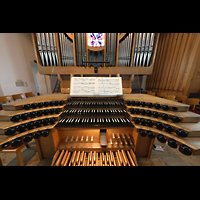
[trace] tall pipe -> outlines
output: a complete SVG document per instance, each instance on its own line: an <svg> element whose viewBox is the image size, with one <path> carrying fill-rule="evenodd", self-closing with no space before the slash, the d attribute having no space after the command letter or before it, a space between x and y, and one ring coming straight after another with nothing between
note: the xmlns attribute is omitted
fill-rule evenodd
<svg viewBox="0 0 200 200"><path fill-rule="evenodd" d="M137 33L136 36L135 46L134 53L133 66L136 66L136 60L138 47L139 33Z"/></svg>
<svg viewBox="0 0 200 200"><path fill-rule="evenodd" d="M145 46L144 51L143 65L142 66L144 67L147 55L147 53L149 48L150 38L151 34L149 33L147 33Z"/></svg>
<svg viewBox="0 0 200 200"><path fill-rule="evenodd" d="M43 51L41 40L40 33L36 33L36 36L38 44L38 48L40 55L43 67L44 66L45 66L44 56Z"/></svg>

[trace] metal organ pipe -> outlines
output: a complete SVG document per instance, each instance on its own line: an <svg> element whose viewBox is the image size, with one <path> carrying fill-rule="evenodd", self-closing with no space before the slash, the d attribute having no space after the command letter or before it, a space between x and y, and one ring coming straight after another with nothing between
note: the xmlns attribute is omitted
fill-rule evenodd
<svg viewBox="0 0 200 200"><path fill-rule="evenodd" d="M138 62L139 60L141 47L142 39L142 33L140 33L139 36L138 42L137 55L136 62L136 66L138 66Z"/></svg>
<svg viewBox="0 0 200 200"><path fill-rule="evenodd" d="M62 65L65 66L73 66L74 64L74 60L73 47L73 43L63 34L65 33L59 33L60 48L61 50L61 57Z"/></svg>
<svg viewBox="0 0 200 200"><path fill-rule="evenodd" d="M133 62L133 66L140 67L138 66L147 67L150 65L150 61L153 49L154 40L155 36L155 33L137 33L136 35L136 39L135 46Z"/></svg>
<svg viewBox="0 0 200 200"><path fill-rule="evenodd" d="M118 62L118 66L130 66L131 49L132 45L133 35L133 33L128 33L125 37L119 44Z"/></svg>
<svg viewBox="0 0 200 200"><path fill-rule="evenodd" d="M61 54L61 58L64 56L62 56L63 52L63 48L64 50L63 45L63 40L62 42L63 38L62 40L62 35L63 34L59 33L60 45ZM61 59L62 63L63 67L64 65L64 61L65 60Z"/></svg>
<svg viewBox="0 0 200 200"><path fill-rule="evenodd" d="M38 45L38 49L42 63L43 66L45 66L44 56L43 51L41 40L40 35L40 33L36 33L36 36Z"/></svg>
<svg viewBox="0 0 200 200"><path fill-rule="evenodd" d="M139 35L137 32L136 36L135 47L134 52L133 65L134 66L135 66L136 60L137 51L138 43L138 39Z"/></svg>
<svg viewBox="0 0 200 200"><path fill-rule="evenodd" d="M143 65L142 66L144 67L147 55L149 45L150 39L151 34L149 33L147 33L146 40L145 49L144 47L144 52Z"/></svg>
<svg viewBox="0 0 200 200"><path fill-rule="evenodd" d="M155 33L152 33L151 36L150 46L149 47L147 61L147 66L149 66L150 62L149 64L151 56L153 49L154 40L155 36Z"/></svg>
<svg viewBox="0 0 200 200"><path fill-rule="evenodd" d="M52 55L50 49L50 45L49 38L48 34L44 34L46 43L46 48L49 59L50 63L50 66L53 66L52 61Z"/></svg>
<svg viewBox="0 0 200 200"><path fill-rule="evenodd" d="M84 66L82 65L86 66L86 64L83 64L82 61L86 61L86 46L85 33L75 33L75 38L76 54L77 66ZM72 49L73 51L73 48Z"/></svg>
<svg viewBox="0 0 200 200"><path fill-rule="evenodd" d="M45 59L47 66L49 66L49 62L48 58L47 51L46 43L44 33L41 33L41 38L43 50L45 58Z"/></svg>
<svg viewBox="0 0 200 200"><path fill-rule="evenodd" d="M57 48L55 38L55 33L36 33L37 42L38 44L38 48L42 63L43 66L58 66L58 61Z"/></svg>
<svg viewBox="0 0 200 200"><path fill-rule="evenodd" d="M144 52L145 44L146 37L146 33L143 33L142 44L141 43L140 57L139 66L141 66L141 64Z"/></svg>
<svg viewBox="0 0 200 200"><path fill-rule="evenodd" d="M49 33L49 39L50 49L52 57L53 66L57 66L56 65L55 53L53 43L53 38L52 33Z"/></svg>
<svg viewBox="0 0 200 200"><path fill-rule="evenodd" d="M136 33L135 46L136 47L132 47L134 33L127 33L124 38L120 41L119 45L118 60L118 66L130 66L131 54L132 49L134 49L133 66L138 67L149 67L154 43L155 33ZM57 48L56 44L55 33L36 33L38 48L41 60L43 66L59 66L58 59ZM73 42L67 37L66 37L64 33L59 33L58 36L60 46L61 58L61 62L62 66L73 66L74 64ZM106 60L110 61L110 65L106 64L106 66L116 66L115 60L116 52L116 33L106 33ZM86 46L85 33L75 33L76 53L77 66L83 66L82 60L86 60ZM102 52L89 52L90 60L102 60L103 55Z"/></svg>

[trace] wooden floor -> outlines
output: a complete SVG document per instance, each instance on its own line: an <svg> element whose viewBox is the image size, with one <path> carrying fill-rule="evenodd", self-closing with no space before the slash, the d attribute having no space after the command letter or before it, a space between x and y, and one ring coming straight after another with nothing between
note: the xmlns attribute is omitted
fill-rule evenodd
<svg viewBox="0 0 200 200"><path fill-rule="evenodd" d="M141 166L200 166L200 156L186 156L181 153L176 149L173 149L167 146L166 146L163 152L152 150L152 153L150 158L142 158L137 157L138 165ZM31 146L27 149L25 146L22 150L22 154L24 162L26 166L50 166L51 164L51 159L44 159L40 161L39 158L36 146L34 140L28 144ZM3 166L17 166L18 162L15 153L0 153L0 155L2 162ZM163 147L166 145L155 140L155 144Z"/></svg>

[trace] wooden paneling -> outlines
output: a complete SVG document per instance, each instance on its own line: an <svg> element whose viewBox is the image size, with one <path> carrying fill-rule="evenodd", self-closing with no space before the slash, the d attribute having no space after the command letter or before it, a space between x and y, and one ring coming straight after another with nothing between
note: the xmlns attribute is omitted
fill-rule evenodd
<svg viewBox="0 0 200 200"><path fill-rule="evenodd" d="M200 93L200 87L196 87L199 86L200 86L200 62L198 62L197 65L197 67L193 77L192 80L189 91L191 92L189 93ZM200 44L199 47L200 49Z"/></svg>
<svg viewBox="0 0 200 200"><path fill-rule="evenodd" d="M159 92L167 92L168 94L172 94L179 95L177 94L189 95L191 89L196 92L199 92L200 88L198 80L199 80L200 74L198 70L200 63L200 56L199 58L200 50L200 33L161 33L160 35L157 52L155 60L154 67L152 74L147 77L146 89L150 89Z"/></svg>

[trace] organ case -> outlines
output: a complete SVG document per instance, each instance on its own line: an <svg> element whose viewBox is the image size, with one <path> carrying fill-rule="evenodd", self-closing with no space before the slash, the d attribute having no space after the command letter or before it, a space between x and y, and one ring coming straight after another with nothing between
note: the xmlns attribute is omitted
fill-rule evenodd
<svg viewBox="0 0 200 200"><path fill-rule="evenodd" d="M155 137L162 143L166 143L172 148L178 148L180 152L186 155L200 155L199 142L200 128L199 124L200 116L188 111L188 105L144 94L129 94L118 97L71 97L67 94L48 94L8 103L3 105L4 111L0 112L0 150L15 149L20 148L21 145L27 144L33 139L35 139L40 159L47 158L52 158L52 165L75 166L137 166L137 157L143 156L150 157ZM13 116L20 116L12 122ZM27 119L23 117L25 113L28 114ZM56 109L58 109L58 114L55 113ZM35 112L34 116L29 114ZM36 111L44 111L41 113Z"/></svg>

